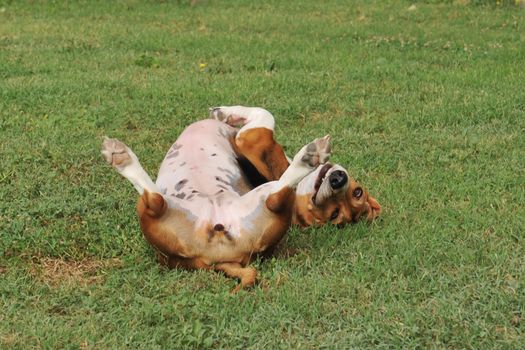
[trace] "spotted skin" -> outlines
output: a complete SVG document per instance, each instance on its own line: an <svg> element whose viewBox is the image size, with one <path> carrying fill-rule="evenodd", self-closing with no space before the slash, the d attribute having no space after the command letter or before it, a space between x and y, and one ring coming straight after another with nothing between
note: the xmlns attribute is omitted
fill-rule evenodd
<svg viewBox="0 0 525 350"><path fill-rule="evenodd" d="M175 143L170 149L161 165L156 182L157 186L168 189L167 195L176 194L183 188L191 187L206 195L212 196L225 187L229 190L240 195L244 194L243 188L248 188L247 182L240 173L232 170L237 168L237 157L230 141L236 134L237 130L229 125L209 119L194 123L184 130ZM177 152L177 162L170 162L171 156ZM229 177L224 176L224 170L228 171Z"/></svg>

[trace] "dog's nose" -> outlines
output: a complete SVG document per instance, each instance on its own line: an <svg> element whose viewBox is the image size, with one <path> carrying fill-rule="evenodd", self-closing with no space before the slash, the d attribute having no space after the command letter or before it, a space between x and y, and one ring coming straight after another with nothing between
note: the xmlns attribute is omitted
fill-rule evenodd
<svg viewBox="0 0 525 350"><path fill-rule="evenodd" d="M329 177L330 184L332 188L332 189L336 190L341 188L347 183L348 179L348 177L345 172L340 170L336 170L331 173Z"/></svg>

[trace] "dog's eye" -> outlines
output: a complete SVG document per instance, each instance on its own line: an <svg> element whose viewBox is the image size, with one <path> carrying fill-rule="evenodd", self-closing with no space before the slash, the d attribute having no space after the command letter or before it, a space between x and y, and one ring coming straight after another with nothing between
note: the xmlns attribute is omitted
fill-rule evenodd
<svg viewBox="0 0 525 350"><path fill-rule="evenodd" d="M362 197L363 191L361 187L358 187L353 190L353 196L358 199Z"/></svg>
<svg viewBox="0 0 525 350"><path fill-rule="evenodd" d="M338 208L336 208L333 212L330 217L330 221L335 220L339 215L340 209Z"/></svg>

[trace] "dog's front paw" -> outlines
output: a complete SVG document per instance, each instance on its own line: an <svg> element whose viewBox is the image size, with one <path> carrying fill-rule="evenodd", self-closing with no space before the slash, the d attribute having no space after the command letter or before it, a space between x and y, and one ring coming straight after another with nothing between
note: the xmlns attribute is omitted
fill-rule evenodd
<svg viewBox="0 0 525 350"><path fill-rule="evenodd" d="M122 168L131 163L132 159L127 146L119 140L106 137L103 139L102 148L101 152L105 159L108 164L114 167L118 168Z"/></svg>
<svg viewBox="0 0 525 350"><path fill-rule="evenodd" d="M221 121L226 122L227 116L226 114L221 111L221 107L213 107L209 108L209 118L214 119Z"/></svg>
<svg viewBox="0 0 525 350"><path fill-rule="evenodd" d="M327 162L330 156L331 148L330 142L331 138L329 134L321 138L316 139L307 145L305 147L303 150L304 152L300 160L305 163L311 167L316 167Z"/></svg>

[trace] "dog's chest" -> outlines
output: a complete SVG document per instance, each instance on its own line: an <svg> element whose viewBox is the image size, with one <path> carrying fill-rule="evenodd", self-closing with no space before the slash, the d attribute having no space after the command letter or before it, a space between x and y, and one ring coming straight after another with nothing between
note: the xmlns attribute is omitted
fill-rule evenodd
<svg viewBox="0 0 525 350"><path fill-rule="evenodd" d="M161 165L157 180L157 185L165 195L185 201L197 201L214 196L220 193L233 192L241 195L248 191L249 187L239 167L236 155L229 140L236 134L236 129L216 120L209 119L194 123L185 129L170 149Z"/></svg>

